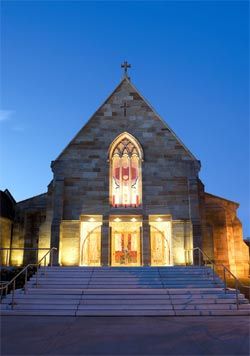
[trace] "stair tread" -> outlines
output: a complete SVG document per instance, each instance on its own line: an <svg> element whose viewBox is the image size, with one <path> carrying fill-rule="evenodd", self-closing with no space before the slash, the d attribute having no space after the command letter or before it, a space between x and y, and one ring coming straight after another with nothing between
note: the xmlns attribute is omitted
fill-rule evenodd
<svg viewBox="0 0 250 356"><path fill-rule="evenodd" d="M249 315L250 311L250 305L242 294L238 294L240 305L237 311L235 289L228 289L225 294L221 280L218 276L212 277L212 271L209 267L181 266L151 267L54 267L41 268L38 273L38 285L36 286L36 278L35 274L27 283L27 294L21 289L15 291L15 308L11 310L11 293L3 299L0 310L2 315L65 315L92 316L149 315L162 315L166 316L181 315Z"/></svg>

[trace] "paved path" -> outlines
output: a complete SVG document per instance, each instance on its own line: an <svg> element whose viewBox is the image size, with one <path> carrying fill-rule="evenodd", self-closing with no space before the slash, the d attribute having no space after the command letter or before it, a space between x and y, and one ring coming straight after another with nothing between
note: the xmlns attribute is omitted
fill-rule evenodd
<svg viewBox="0 0 250 356"><path fill-rule="evenodd" d="M228 355L249 355L249 317L243 317L112 317L20 317L2 317L1 324L1 335L2 339L1 350L1 355L109 355L188 355Z"/></svg>

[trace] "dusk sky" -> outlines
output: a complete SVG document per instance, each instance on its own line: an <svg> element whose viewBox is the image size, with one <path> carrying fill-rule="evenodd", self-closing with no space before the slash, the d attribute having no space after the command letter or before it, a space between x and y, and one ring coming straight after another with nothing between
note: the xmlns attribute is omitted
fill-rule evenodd
<svg viewBox="0 0 250 356"><path fill-rule="evenodd" d="M244 237L250 236L249 211L249 88L248 5L248 1L152 2L139 2L21 1L1 1L2 16L1 109L0 123L1 137L1 166L0 189L8 188L17 201L45 192L52 177L50 162L55 159L76 133L121 80L122 72L119 65L126 59L132 66L130 73L132 82L192 152L202 163L200 176L208 192L240 203L239 214L244 226Z"/></svg>

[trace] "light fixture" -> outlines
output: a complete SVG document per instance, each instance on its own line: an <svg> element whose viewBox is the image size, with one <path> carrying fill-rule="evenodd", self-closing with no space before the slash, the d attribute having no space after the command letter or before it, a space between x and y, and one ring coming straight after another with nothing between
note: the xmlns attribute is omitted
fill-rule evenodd
<svg viewBox="0 0 250 356"><path fill-rule="evenodd" d="M96 220L92 217L87 221L92 222L94 222Z"/></svg>
<svg viewBox="0 0 250 356"><path fill-rule="evenodd" d="M162 221L162 218L159 217L155 220L159 222Z"/></svg>
<svg viewBox="0 0 250 356"><path fill-rule="evenodd" d="M138 220L136 218L132 218L131 221L132 222L136 222Z"/></svg>
<svg viewBox="0 0 250 356"><path fill-rule="evenodd" d="M122 220L119 218L115 218L114 221L116 222L120 222Z"/></svg>

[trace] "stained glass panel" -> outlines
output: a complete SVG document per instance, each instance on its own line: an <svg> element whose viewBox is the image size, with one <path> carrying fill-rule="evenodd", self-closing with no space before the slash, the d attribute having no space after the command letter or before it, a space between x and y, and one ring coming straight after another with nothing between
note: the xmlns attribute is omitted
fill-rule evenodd
<svg viewBox="0 0 250 356"><path fill-rule="evenodd" d="M136 207L141 205L141 161L138 149L133 142L126 138L123 138L116 146L113 150L113 154L111 158L111 190L112 194L111 199L112 206L116 207L121 206L127 207L131 206Z"/></svg>

